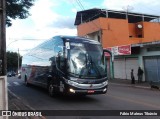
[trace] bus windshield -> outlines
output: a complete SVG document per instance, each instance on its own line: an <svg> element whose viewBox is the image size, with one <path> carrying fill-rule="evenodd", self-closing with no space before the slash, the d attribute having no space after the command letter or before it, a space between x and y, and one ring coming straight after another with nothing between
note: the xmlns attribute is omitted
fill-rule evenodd
<svg viewBox="0 0 160 119"><path fill-rule="evenodd" d="M75 43L71 42L70 45L70 49L68 53L69 57L68 63L69 67L69 72L70 74L76 76L74 77L85 78L98 78L105 77L107 74L106 67L105 56L103 54L102 46L99 44L81 43Z"/></svg>

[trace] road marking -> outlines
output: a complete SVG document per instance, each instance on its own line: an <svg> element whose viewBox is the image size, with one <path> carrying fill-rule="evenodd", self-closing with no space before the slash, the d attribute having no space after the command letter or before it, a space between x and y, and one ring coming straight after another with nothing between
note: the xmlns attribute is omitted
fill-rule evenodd
<svg viewBox="0 0 160 119"><path fill-rule="evenodd" d="M112 97L112 98L117 98L117 99L123 100L123 101L128 101L129 102L140 104L145 106L148 106L153 108L160 109L160 106L159 105L153 105L153 104L150 104L141 100L133 100L133 99L128 99L128 98L125 98L125 97L123 98L123 97L114 96L114 95L108 94L108 96ZM107 96L107 95L106 96Z"/></svg>
<svg viewBox="0 0 160 119"><path fill-rule="evenodd" d="M17 82L12 82L16 85L21 85Z"/></svg>

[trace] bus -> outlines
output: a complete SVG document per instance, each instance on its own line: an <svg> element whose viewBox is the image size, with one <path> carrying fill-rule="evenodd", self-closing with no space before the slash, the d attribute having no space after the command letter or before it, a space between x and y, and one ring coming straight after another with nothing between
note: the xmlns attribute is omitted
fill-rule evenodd
<svg viewBox="0 0 160 119"><path fill-rule="evenodd" d="M69 94L80 94L84 95L101 94L106 94L108 85L107 70L107 66L105 53L100 42L86 38L75 36L56 36L46 41L31 50L23 56L22 62L22 66L21 77L24 81L26 86L31 84L43 87L47 89L50 96L52 96L58 93Z"/></svg>

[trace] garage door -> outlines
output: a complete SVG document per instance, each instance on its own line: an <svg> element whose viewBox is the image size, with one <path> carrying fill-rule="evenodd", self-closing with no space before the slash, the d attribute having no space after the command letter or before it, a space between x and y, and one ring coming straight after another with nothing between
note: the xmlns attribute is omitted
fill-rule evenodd
<svg viewBox="0 0 160 119"><path fill-rule="evenodd" d="M139 79L137 78L138 64L138 58L122 58L124 59L120 58L122 59L115 59L114 62L114 76L115 78L124 79L128 79L130 80L131 79L130 72L131 74L131 69L134 69L134 72L135 80Z"/></svg>
<svg viewBox="0 0 160 119"><path fill-rule="evenodd" d="M114 77L120 79L125 79L126 75L125 77L125 60L123 59L115 59L114 62Z"/></svg>
<svg viewBox="0 0 160 119"><path fill-rule="evenodd" d="M126 79L131 79L131 74L130 76L131 72L131 69L135 70L134 71L135 80L138 80L137 74L138 70L138 66L139 68L138 63L138 59L136 58L127 58L126 61Z"/></svg>
<svg viewBox="0 0 160 119"><path fill-rule="evenodd" d="M160 56L155 56L157 57L144 57L144 61L145 73L146 81L160 81Z"/></svg>

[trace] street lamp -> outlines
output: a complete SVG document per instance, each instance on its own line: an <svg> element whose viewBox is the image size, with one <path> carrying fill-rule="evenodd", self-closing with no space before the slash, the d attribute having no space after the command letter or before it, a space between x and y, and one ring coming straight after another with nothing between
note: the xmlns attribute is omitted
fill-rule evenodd
<svg viewBox="0 0 160 119"><path fill-rule="evenodd" d="M17 41L19 40L17 39L11 42L7 45L6 50L8 47L8 46Z"/></svg>
<svg viewBox="0 0 160 119"><path fill-rule="evenodd" d="M18 50L18 67L17 74L19 74L19 47Z"/></svg>

